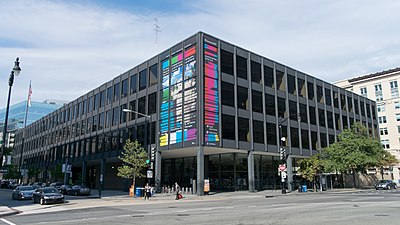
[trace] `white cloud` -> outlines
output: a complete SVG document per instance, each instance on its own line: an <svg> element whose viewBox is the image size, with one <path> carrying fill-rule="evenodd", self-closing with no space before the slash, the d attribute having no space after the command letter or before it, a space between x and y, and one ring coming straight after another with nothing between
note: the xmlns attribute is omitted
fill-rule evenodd
<svg viewBox="0 0 400 225"><path fill-rule="evenodd" d="M107 8L92 4L71 3L67 1L0 1L0 109L6 105L7 84L8 76L16 56L20 56L22 69L21 76L15 79L12 95L12 104L26 99L27 88L31 79L33 88L33 100L56 99L72 100L157 54L200 30L269 58L328 81L334 81L350 77L397 67L400 59L400 46L398 24L400 3L393 1L268 1L219 1L209 0L183 3L182 12L150 11L146 9L142 12ZM159 35L159 50L156 46L153 23L156 16L162 31ZM1 40L13 40L15 45L1 45Z"/></svg>

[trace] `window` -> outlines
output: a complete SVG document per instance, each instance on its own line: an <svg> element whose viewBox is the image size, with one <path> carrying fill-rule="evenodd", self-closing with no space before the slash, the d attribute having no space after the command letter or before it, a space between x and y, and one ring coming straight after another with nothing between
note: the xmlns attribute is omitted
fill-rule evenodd
<svg viewBox="0 0 400 225"><path fill-rule="evenodd" d="M314 100L314 95L315 97L314 92L314 84L310 82L307 82L308 95L308 99L310 100Z"/></svg>
<svg viewBox="0 0 400 225"><path fill-rule="evenodd" d="M381 84L376 84L375 87L375 92L377 92L382 91L382 87Z"/></svg>
<svg viewBox="0 0 400 225"><path fill-rule="evenodd" d="M399 121L400 121L400 114L396 114L396 120ZM385 124L386 122L386 116L382 116L385 117Z"/></svg>
<svg viewBox="0 0 400 225"><path fill-rule="evenodd" d="M334 106L335 108L339 108L339 96L338 92L334 91L333 90L334 102Z"/></svg>
<svg viewBox="0 0 400 225"><path fill-rule="evenodd" d="M119 119L119 107L117 107L113 109L113 115L112 122L112 126L114 126L118 125Z"/></svg>
<svg viewBox="0 0 400 225"><path fill-rule="evenodd" d="M319 126L325 127L326 123L325 122L325 113L323 109L318 109L319 119Z"/></svg>
<svg viewBox="0 0 400 225"><path fill-rule="evenodd" d="M106 95L105 97L105 91L104 90L100 92L100 94L99 98L100 98L99 102L99 106L100 108L104 106L105 104L105 99Z"/></svg>
<svg viewBox="0 0 400 225"><path fill-rule="evenodd" d="M222 91L221 95L222 101L222 105L225 105L234 107L234 85L223 81L221 81L221 91Z"/></svg>
<svg viewBox="0 0 400 225"><path fill-rule="evenodd" d="M144 90L147 86L147 69L144 70L139 73L139 91L142 90Z"/></svg>
<svg viewBox="0 0 400 225"><path fill-rule="evenodd" d="M95 110L96 111L99 107L99 94L95 94L94 97L93 110Z"/></svg>
<svg viewBox="0 0 400 225"><path fill-rule="evenodd" d="M334 123L333 116L332 112L328 111L327 112L327 118L328 128L329 128L333 129L334 127Z"/></svg>
<svg viewBox="0 0 400 225"><path fill-rule="evenodd" d="M127 113L123 111L123 109L127 109L127 104L124 104L120 106L120 123L124 123L126 122L127 114Z"/></svg>
<svg viewBox="0 0 400 225"><path fill-rule="evenodd" d="M397 81L390 81L390 85L391 89L398 88L398 86Z"/></svg>
<svg viewBox="0 0 400 225"><path fill-rule="evenodd" d="M300 121L304 123L308 123L307 110L307 106L304 104L299 103L299 107L301 120Z"/></svg>
<svg viewBox="0 0 400 225"><path fill-rule="evenodd" d="M260 121L253 120L253 140L255 143L259 143L264 144L264 130L263 123L264 122Z"/></svg>
<svg viewBox="0 0 400 225"><path fill-rule="evenodd" d="M299 141L299 135L298 128L291 127L290 129L291 133L290 131L291 137L291 146L294 147L298 148L300 147L299 144L300 144Z"/></svg>
<svg viewBox="0 0 400 225"><path fill-rule="evenodd" d="M98 117L96 114L94 117L93 115L92 126L92 132L97 131L98 121Z"/></svg>
<svg viewBox="0 0 400 225"><path fill-rule="evenodd" d="M107 90L107 102L106 103L107 105L111 103L112 101L112 87L109 87Z"/></svg>
<svg viewBox="0 0 400 225"><path fill-rule="evenodd" d="M332 105L331 98L331 90L327 88L325 88L325 99L326 105L332 106L330 105Z"/></svg>
<svg viewBox="0 0 400 225"><path fill-rule="evenodd" d="M305 82L303 79L297 78L298 90L298 95L302 97L306 97L306 93Z"/></svg>
<svg viewBox="0 0 400 225"><path fill-rule="evenodd" d="M137 74L133 75L130 78L130 94L136 93L137 89Z"/></svg>
<svg viewBox="0 0 400 225"><path fill-rule="evenodd" d="M377 108L378 112L384 112L385 110L385 105L378 105ZM395 105L395 107L397 110L396 106L396 102ZM399 103L399 107L400 109L400 105Z"/></svg>
<svg viewBox="0 0 400 225"><path fill-rule="evenodd" d="M360 93L363 97L367 97L367 88L365 87L361 87L360 89Z"/></svg>
<svg viewBox="0 0 400 225"><path fill-rule="evenodd" d="M252 108L253 106L252 110L255 112L263 113L262 100L262 92L257 91L253 90L252 93Z"/></svg>
<svg viewBox="0 0 400 225"><path fill-rule="evenodd" d="M383 96L381 91L380 93L376 93L376 101L382 101L383 100Z"/></svg>
<svg viewBox="0 0 400 225"><path fill-rule="evenodd" d="M388 129L386 128L380 128L380 135L388 135Z"/></svg>
<svg viewBox="0 0 400 225"><path fill-rule="evenodd" d="M137 111L136 108L136 100L134 100L130 102L129 105L129 109L133 111ZM128 116L128 121L134 120L136 117L136 113L129 113Z"/></svg>
<svg viewBox="0 0 400 225"><path fill-rule="evenodd" d="M385 149L389 149L390 148L389 141L390 140L381 140L382 147Z"/></svg>
<svg viewBox="0 0 400 225"><path fill-rule="evenodd" d="M342 94L340 94L341 104L341 106L342 110L346 111L347 110L346 105L346 99L344 95Z"/></svg>
<svg viewBox="0 0 400 225"><path fill-rule="evenodd" d="M323 88L321 86L317 85L317 100L318 102L323 104L324 103L323 94Z"/></svg>
<svg viewBox="0 0 400 225"><path fill-rule="evenodd" d="M114 101L118 101L120 97L120 83L118 83L114 85Z"/></svg>
<svg viewBox="0 0 400 225"><path fill-rule="evenodd" d="M105 128L109 128L111 124L112 117L111 112L111 110L108 110L106 113L106 115Z"/></svg>
<svg viewBox="0 0 400 225"><path fill-rule="evenodd" d="M348 110L349 112L353 112L353 109L352 98L348 96L347 98Z"/></svg>
<svg viewBox="0 0 400 225"><path fill-rule="evenodd" d="M235 140L235 117L233 116L223 114L222 117L222 138L224 139Z"/></svg>
<svg viewBox="0 0 400 225"><path fill-rule="evenodd" d="M286 87L284 77L284 72L277 69L276 72L276 81L278 90L285 91L286 91Z"/></svg>
<svg viewBox="0 0 400 225"><path fill-rule="evenodd" d="M305 149L309 149L309 135L308 130L306 130L302 129L301 132L302 148Z"/></svg>
<svg viewBox="0 0 400 225"><path fill-rule="evenodd" d="M276 128L276 124L272 123L268 123L266 124L267 138L267 143L270 145L277 145L277 137Z"/></svg>
<svg viewBox="0 0 400 225"><path fill-rule="evenodd" d="M238 55L236 56L237 76L239 77L247 80L247 59Z"/></svg>
<svg viewBox="0 0 400 225"><path fill-rule="evenodd" d="M274 79L273 68L266 66L264 66L264 85L271 88L274 88Z"/></svg>
<svg viewBox="0 0 400 225"><path fill-rule="evenodd" d="M249 137L249 121L248 119L239 117L238 120L238 131L239 141L250 142Z"/></svg>
<svg viewBox="0 0 400 225"><path fill-rule="evenodd" d="M394 102L395 109L400 109L400 102ZM379 113L379 108L378 111ZM384 106L384 105L383 104L383 106Z"/></svg>
<svg viewBox="0 0 400 225"><path fill-rule="evenodd" d="M156 64L152 65L149 69L149 81L150 85L148 86L152 86L157 84L158 78L158 64Z"/></svg>
<svg viewBox="0 0 400 225"><path fill-rule="evenodd" d="M121 90L121 98L127 97L128 93L128 79L126 79L122 81Z"/></svg>
<svg viewBox="0 0 400 225"><path fill-rule="evenodd" d="M233 53L228 52L224 50L221 50L221 71L222 73L226 73L232 75L234 75L233 68Z"/></svg>
<svg viewBox="0 0 400 225"><path fill-rule="evenodd" d="M284 118L286 113L286 100L282 98L278 97L277 99L278 113L278 117Z"/></svg>
<svg viewBox="0 0 400 225"><path fill-rule="evenodd" d="M139 97L138 104L138 112L142 114L146 114L145 109L146 111L146 97L141 97L140 99ZM142 117L142 116L138 114L137 116L138 118Z"/></svg>
<svg viewBox="0 0 400 225"><path fill-rule="evenodd" d="M386 120L386 116L381 116L379 117L378 118L379 124L382 124L388 122ZM400 121L400 114L396 114L397 121Z"/></svg>
<svg viewBox="0 0 400 225"><path fill-rule="evenodd" d="M98 130L100 130L104 129L104 113L100 113L99 116Z"/></svg>
<svg viewBox="0 0 400 225"><path fill-rule="evenodd" d="M275 116L275 98L274 96L269 94L265 94L265 102L266 114L268 115Z"/></svg>
<svg viewBox="0 0 400 225"><path fill-rule="evenodd" d="M398 130L399 135L400 133L400 126L397 126Z"/></svg>
<svg viewBox="0 0 400 225"><path fill-rule="evenodd" d="M291 94L296 95L296 85L295 87L296 83L295 85L296 81L295 83L296 80L294 76L289 74L287 75L288 89L288 93Z"/></svg>
<svg viewBox="0 0 400 225"><path fill-rule="evenodd" d="M261 83L261 64L253 61L251 61L251 80L256 83Z"/></svg>
<svg viewBox="0 0 400 225"><path fill-rule="evenodd" d="M237 102L238 108L248 110L248 89L243 87L238 86L237 89Z"/></svg>
<svg viewBox="0 0 400 225"><path fill-rule="evenodd" d="M156 97L156 93L153 93L149 95L148 100L148 113L149 115L155 113L156 113L157 102Z"/></svg>

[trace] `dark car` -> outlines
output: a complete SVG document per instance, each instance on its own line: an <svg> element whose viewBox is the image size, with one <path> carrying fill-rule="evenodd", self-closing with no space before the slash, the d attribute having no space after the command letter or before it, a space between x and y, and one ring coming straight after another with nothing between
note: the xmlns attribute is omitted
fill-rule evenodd
<svg viewBox="0 0 400 225"><path fill-rule="evenodd" d="M8 188L10 183L11 182L7 180L3 180L2 182L1 180L0 187L1 188Z"/></svg>
<svg viewBox="0 0 400 225"><path fill-rule="evenodd" d="M19 186L15 188L12 194L12 199L17 200L19 200L32 199L33 193L34 193L36 189L32 186Z"/></svg>
<svg viewBox="0 0 400 225"><path fill-rule="evenodd" d="M376 190L381 189L395 189L397 188L397 184L391 180L380 180L375 186Z"/></svg>
<svg viewBox="0 0 400 225"><path fill-rule="evenodd" d="M90 195L91 189L84 185L73 185L67 192L68 195L76 195L74 196L81 195Z"/></svg>
<svg viewBox="0 0 400 225"><path fill-rule="evenodd" d="M33 199L33 203L39 202L42 206L43 205L50 203L63 203L64 201L64 195L60 194L57 189L52 187L46 187L44 188L40 188L36 190L33 194L32 201Z"/></svg>
<svg viewBox="0 0 400 225"><path fill-rule="evenodd" d="M59 189L60 193L64 194L68 194L68 191L71 189L72 185L61 185Z"/></svg>

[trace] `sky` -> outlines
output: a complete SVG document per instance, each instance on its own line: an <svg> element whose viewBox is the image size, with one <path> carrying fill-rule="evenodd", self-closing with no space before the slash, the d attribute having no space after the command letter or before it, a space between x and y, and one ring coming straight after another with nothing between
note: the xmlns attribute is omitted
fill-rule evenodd
<svg viewBox="0 0 400 225"><path fill-rule="evenodd" d="M331 82L400 67L400 13L400 1L384 0L379 1L367 0L338 0L332 1L310 0L260 1L250 0L199 0L195 1L175 0L136 1L132 0L80 0L0 0L0 108L6 108L8 89L8 79L16 57L20 58L21 73L15 80L12 88L11 105L26 100L30 80L32 84L32 101L41 101L51 99L71 101L88 92L196 33L202 31L253 52L318 78ZM160 30L157 43L154 28L155 19L157 17Z"/></svg>

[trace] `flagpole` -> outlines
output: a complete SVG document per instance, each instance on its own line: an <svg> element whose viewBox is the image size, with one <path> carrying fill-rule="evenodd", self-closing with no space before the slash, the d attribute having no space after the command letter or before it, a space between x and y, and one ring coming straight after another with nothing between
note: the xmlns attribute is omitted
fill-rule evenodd
<svg viewBox="0 0 400 225"><path fill-rule="evenodd" d="M18 170L21 178L21 182L22 184L23 175L21 173L22 161L23 157L23 153L25 137L25 131L27 120L28 114L28 110L30 106L31 96L32 93L31 88L31 81L30 81L28 93L28 99L27 99L25 115L24 120L24 126L22 134L22 141L20 153L19 169Z"/></svg>

